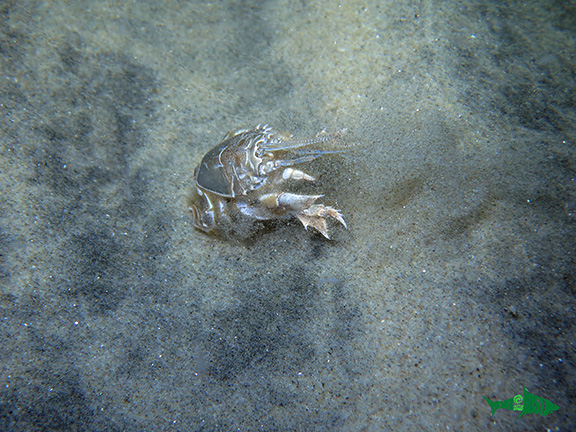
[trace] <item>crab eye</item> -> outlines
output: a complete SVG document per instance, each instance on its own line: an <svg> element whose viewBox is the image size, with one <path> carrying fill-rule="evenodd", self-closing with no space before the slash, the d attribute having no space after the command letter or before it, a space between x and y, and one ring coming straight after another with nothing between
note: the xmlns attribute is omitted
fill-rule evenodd
<svg viewBox="0 0 576 432"><path fill-rule="evenodd" d="M261 165L260 169L260 173L261 175L265 175L274 170L275 169L275 165L273 161L269 161L264 164Z"/></svg>

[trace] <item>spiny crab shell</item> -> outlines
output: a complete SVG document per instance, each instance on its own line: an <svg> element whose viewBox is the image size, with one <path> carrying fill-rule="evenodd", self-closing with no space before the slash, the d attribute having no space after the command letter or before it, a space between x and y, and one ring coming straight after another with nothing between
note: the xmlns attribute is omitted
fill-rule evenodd
<svg viewBox="0 0 576 432"><path fill-rule="evenodd" d="M292 168L293 165L311 161L323 155L342 152L344 150L325 150L303 149L316 144L334 142L344 131L330 134L323 131L314 138L307 140L293 140L281 136L266 125L259 125L253 129L243 129L228 133L221 142L209 151L195 170L195 182L198 195L198 199L189 207L193 215L193 225L206 233L215 229L222 223L231 223L230 212L237 210L247 217L259 220L275 219L292 215L299 219L306 229L311 226L329 239L326 221L328 215L347 227L340 211L332 207L314 203L324 195L300 195L291 193L284 190L286 183L291 180L315 181L314 177L300 170Z"/></svg>

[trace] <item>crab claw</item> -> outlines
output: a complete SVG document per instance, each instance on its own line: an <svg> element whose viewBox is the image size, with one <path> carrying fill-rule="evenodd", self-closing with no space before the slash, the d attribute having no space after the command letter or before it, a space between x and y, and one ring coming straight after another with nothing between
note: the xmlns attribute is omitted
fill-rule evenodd
<svg viewBox="0 0 576 432"><path fill-rule="evenodd" d="M260 202L266 209L270 209L278 212L278 214L290 214L295 216L299 219L306 229L310 226L317 230L328 239L329 237L325 218L329 216L333 217L343 225L347 230L347 225L340 211L331 207L313 203L324 195L300 195L284 192L267 194L260 198ZM247 209L241 210L246 214L250 214L254 217L259 218L256 214ZM267 217L261 217L263 220Z"/></svg>
<svg viewBox="0 0 576 432"><path fill-rule="evenodd" d="M299 219L306 229L310 226L317 230L328 239L330 239L325 218L329 216L333 217L343 225L347 230L347 225L340 211L331 207L320 204L315 204L294 215Z"/></svg>

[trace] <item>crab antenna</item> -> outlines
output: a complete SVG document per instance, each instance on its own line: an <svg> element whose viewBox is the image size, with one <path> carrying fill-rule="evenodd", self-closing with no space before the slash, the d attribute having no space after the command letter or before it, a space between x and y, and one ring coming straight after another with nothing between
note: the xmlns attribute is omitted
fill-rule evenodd
<svg viewBox="0 0 576 432"><path fill-rule="evenodd" d="M330 134L324 133L317 137L312 139L302 140L289 141L285 142L281 140L273 141L271 143L262 145L261 148L267 151L273 151L293 149L312 145L324 142L331 141L341 136L345 129L344 130Z"/></svg>
<svg viewBox="0 0 576 432"><path fill-rule="evenodd" d="M317 149L305 150L304 149L295 151L294 153L298 155L313 155L320 156L328 154L337 154L346 153L352 151L352 149L348 148L344 148L346 149L326 150L321 150Z"/></svg>

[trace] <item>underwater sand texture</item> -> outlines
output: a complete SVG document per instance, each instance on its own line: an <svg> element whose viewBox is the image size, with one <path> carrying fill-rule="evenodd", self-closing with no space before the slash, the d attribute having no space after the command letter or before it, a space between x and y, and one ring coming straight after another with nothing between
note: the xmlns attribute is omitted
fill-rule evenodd
<svg viewBox="0 0 576 432"><path fill-rule="evenodd" d="M575 10L565 2L548 7L541 2L429 1L417 2L210 2L64 2L4 1L0 7L0 289L0 429L4 431L42 430L185 431L244 430L291 431L468 430L568 430L576 428L575 310L576 114ZM188 207L195 165L229 130L265 123L303 138L346 127L352 153L316 160L304 168L319 181L300 190L325 194L324 202L341 210L351 230L330 224L331 242L291 220L240 226L230 241L211 237L193 228ZM524 388L560 406L547 417L498 410L494 417L484 398L506 401Z"/></svg>

